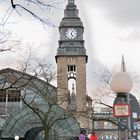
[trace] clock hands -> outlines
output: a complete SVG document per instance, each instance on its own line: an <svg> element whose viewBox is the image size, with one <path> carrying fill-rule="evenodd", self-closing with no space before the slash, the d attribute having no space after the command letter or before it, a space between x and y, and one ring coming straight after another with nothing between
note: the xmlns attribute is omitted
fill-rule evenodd
<svg viewBox="0 0 140 140"><path fill-rule="evenodd" d="M77 35L77 33L75 29L71 29L71 38L74 39Z"/></svg>
<svg viewBox="0 0 140 140"><path fill-rule="evenodd" d="M66 33L66 35L69 39L73 39L76 38L77 34L77 31L73 28L69 28Z"/></svg>
<svg viewBox="0 0 140 140"><path fill-rule="evenodd" d="M74 33L73 35L74 29L72 29L71 32L72 40L74 37Z"/></svg>

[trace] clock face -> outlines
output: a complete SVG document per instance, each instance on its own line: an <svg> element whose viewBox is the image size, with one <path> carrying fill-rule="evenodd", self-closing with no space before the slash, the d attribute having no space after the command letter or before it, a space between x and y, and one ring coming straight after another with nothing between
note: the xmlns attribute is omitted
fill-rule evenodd
<svg viewBox="0 0 140 140"><path fill-rule="evenodd" d="M70 39L75 39L77 37L77 33L76 29L72 28L70 28L66 30L66 37Z"/></svg>

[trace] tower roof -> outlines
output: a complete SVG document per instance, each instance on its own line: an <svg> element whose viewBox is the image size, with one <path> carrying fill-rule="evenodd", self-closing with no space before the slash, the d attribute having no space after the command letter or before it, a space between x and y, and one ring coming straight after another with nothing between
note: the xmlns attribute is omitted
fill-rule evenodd
<svg viewBox="0 0 140 140"><path fill-rule="evenodd" d="M68 17L78 17L78 10L76 5L75 4L74 0L68 0L68 3L64 12L65 15L63 16Z"/></svg>
<svg viewBox="0 0 140 140"><path fill-rule="evenodd" d="M83 28L83 24L80 18L79 17L79 12L76 5L74 0L68 0L68 4L67 4L65 9L64 12L64 17L61 22L60 25L60 27L69 26L80 26L81 27L82 26Z"/></svg>

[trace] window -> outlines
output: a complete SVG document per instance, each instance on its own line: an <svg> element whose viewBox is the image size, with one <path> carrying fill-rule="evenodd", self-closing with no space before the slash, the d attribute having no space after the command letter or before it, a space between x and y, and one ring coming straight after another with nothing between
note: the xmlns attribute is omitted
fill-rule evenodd
<svg viewBox="0 0 140 140"><path fill-rule="evenodd" d="M12 90L10 89L6 91L0 91L0 115L6 115L10 114L16 110L17 109L19 109L21 104L20 103L20 97L21 91L19 90L12 89Z"/></svg>
<svg viewBox="0 0 140 140"><path fill-rule="evenodd" d="M19 102L20 100L20 92L22 91L18 90L8 90L8 102Z"/></svg>
<svg viewBox="0 0 140 140"><path fill-rule="evenodd" d="M75 72L76 70L76 66L74 65L68 65L68 72Z"/></svg>
<svg viewBox="0 0 140 140"><path fill-rule="evenodd" d="M0 91L0 102L6 102L6 91Z"/></svg>
<svg viewBox="0 0 140 140"><path fill-rule="evenodd" d="M70 43L70 46L74 46L74 43Z"/></svg>
<svg viewBox="0 0 140 140"><path fill-rule="evenodd" d="M20 92L22 91L18 90L9 90L5 91L1 91L0 94L0 102L6 102L6 100L9 102L19 102L20 100Z"/></svg>

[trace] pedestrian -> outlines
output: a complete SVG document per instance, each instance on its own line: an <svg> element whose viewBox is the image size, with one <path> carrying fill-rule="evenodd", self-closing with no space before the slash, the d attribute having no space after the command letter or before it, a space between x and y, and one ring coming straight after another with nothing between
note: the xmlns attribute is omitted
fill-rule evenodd
<svg viewBox="0 0 140 140"><path fill-rule="evenodd" d="M93 130L90 136L90 140L98 140L98 136Z"/></svg>
<svg viewBox="0 0 140 140"><path fill-rule="evenodd" d="M79 135L79 140L85 140L85 136L83 132Z"/></svg>

